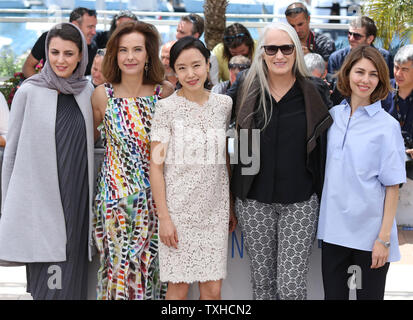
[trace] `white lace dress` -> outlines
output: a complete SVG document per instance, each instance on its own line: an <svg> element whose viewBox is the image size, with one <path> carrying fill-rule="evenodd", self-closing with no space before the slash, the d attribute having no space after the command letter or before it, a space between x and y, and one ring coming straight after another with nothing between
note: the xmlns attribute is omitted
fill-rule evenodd
<svg viewBox="0 0 413 320"><path fill-rule="evenodd" d="M164 169L167 207L172 220L177 229L178 237L178 249L170 248L160 242L159 255L161 281L177 283L183 282L187 283L211 281L225 278L227 266L228 223L229 217L229 184L225 158L226 131L230 120L232 101L230 97L211 92L208 101L202 106L188 100L180 96L176 92L168 98L158 101L155 110L155 115L152 121L151 140L168 143Z"/></svg>

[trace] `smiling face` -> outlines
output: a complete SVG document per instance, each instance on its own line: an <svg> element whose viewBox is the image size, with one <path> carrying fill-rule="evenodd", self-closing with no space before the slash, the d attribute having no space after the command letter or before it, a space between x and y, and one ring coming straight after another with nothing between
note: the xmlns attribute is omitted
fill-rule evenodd
<svg viewBox="0 0 413 320"><path fill-rule="evenodd" d="M363 58L354 64L350 71L349 76L349 83L351 90L351 99L356 98L361 101L366 105L370 104L370 97L376 88L379 82L379 77L378 72L376 68L372 62L369 59Z"/></svg>
<svg viewBox="0 0 413 320"><path fill-rule="evenodd" d="M177 58L174 66L178 79L184 90L187 90L192 92L200 90L200 91L204 89L204 84L207 78L209 69L208 64L205 58L199 50L194 48L190 48L182 51Z"/></svg>
<svg viewBox="0 0 413 320"><path fill-rule="evenodd" d="M265 62L268 69L269 73L275 76L281 76L285 75L292 74L293 67L295 62L295 57L296 53L294 48L293 54L288 55L284 55L279 49L276 54L272 56L268 55L264 52L263 54L263 58ZM281 30L269 30L266 36L264 44L267 45L275 45L279 46L286 45L290 45L294 43L289 36L285 31Z"/></svg>
<svg viewBox="0 0 413 320"><path fill-rule="evenodd" d="M94 36L96 35L96 30L97 20L96 16L89 16L86 12L82 17L81 22L75 21L71 22L74 24L79 27L85 37L87 44L90 45Z"/></svg>
<svg viewBox="0 0 413 320"><path fill-rule="evenodd" d="M53 37L50 41L48 51L48 57L51 68L55 72L57 76L64 78L70 77L73 73L81 59L81 55L79 49L75 43L69 40L64 40L59 37Z"/></svg>
<svg viewBox="0 0 413 320"><path fill-rule="evenodd" d="M123 35L119 40L119 44L117 56L118 65L121 72L125 74L132 75L142 73L144 69L145 63L148 59L145 45L145 38L143 34L136 32L131 33Z"/></svg>

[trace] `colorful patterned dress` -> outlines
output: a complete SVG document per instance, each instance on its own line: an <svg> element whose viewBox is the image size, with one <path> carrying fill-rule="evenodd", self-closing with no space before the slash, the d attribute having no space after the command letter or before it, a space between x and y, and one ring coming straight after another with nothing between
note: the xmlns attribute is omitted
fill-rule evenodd
<svg viewBox="0 0 413 320"><path fill-rule="evenodd" d="M105 84L108 102L103 122L99 127L106 150L97 181L97 192L95 204L94 236L100 255L100 268L98 272L97 299L127 299L131 300L162 299L166 292L166 284L160 283L158 260L158 222L149 182L150 142L149 136L155 104L158 100L161 86L157 85L152 96L133 98L115 98L112 84Z"/></svg>

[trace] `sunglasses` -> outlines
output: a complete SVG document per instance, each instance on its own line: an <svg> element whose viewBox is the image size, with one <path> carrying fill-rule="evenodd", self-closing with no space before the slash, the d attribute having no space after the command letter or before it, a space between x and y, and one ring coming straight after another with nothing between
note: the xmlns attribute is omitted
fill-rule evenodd
<svg viewBox="0 0 413 320"><path fill-rule="evenodd" d="M193 24L197 24L197 20L196 17L191 14L189 14L188 17Z"/></svg>
<svg viewBox="0 0 413 320"><path fill-rule="evenodd" d="M300 7L294 7L296 8L291 8L286 10L285 13L286 16L293 15L291 14L307 13L308 15L308 11L304 8Z"/></svg>
<svg viewBox="0 0 413 320"><path fill-rule="evenodd" d="M247 37L248 36L244 33L240 33L235 35L229 36L224 36L224 43L228 45L229 45L236 40L242 41L243 39Z"/></svg>
<svg viewBox="0 0 413 320"><path fill-rule="evenodd" d="M241 64L233 63L229 63L228 65L229 69L239 69L240 71L245 70L251 67L250 66L249 64Z"/></svg>
<svg viewBox="0 0 413 320"><path fill-rule="evenodd" d="M132 19L136 21L138 20L136 15L131 12L132 11L126 10L122 10L124 11L121 11L117 14L114 16L115 20L116 21L120 19L121 18L126 17Z"/></svg>
<svg viewBox="0 0 413 320"><path fill-rule="evenodd" d="M364 37L365 37L364 35L357 33L348 31L348 37L349 39L352 35L355 40L359 40L363 38Z"/></svg>
<svg viewBox="0 0 413 320"><path fill-rule="evenodd" d="M106 52L106 48L102 49L98 49L96 53L96 54L100 56L104 56Z"/></svg>
<svg viewBox="0 0 413 320"><path fill-rule="evenodd" d="M262 46L264 49L265 53L269 56L273 56L277 54L278 50L281 50L281 53L284 55L290 55L293 53L294 49L294 45L293 44L289 44L287 45L283 45L279 46L275 45L266 45Z"/></svg>

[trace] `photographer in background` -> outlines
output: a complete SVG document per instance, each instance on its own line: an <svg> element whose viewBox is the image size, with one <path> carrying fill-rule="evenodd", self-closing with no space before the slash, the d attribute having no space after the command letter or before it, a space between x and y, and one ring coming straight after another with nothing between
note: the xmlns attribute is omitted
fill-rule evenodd
<svg viewBox="0 0 413 320"><path fill-rule="evenodd" d="M138 21L138 17L132 12L129 10L121 10L119 13L114 16L111 22L111 25L110 30L102 31L97 31L96 34L93 39L98 49L101 49L106 48L107 43L110 37L117 27L121 24L127 22L134 21Z"/></svg>
<svg viewBox="0 0 413 320"><path fill-rule="evenodd" d="M231 58L228 64L229 74L229 80L225 81L222 81L215 85L211 90L213 92L221 94L225 94L226 92L230 87L236 80L238 73L241 71L249 69L251 65L251 61L250 59L246 57L241 55L238 55Z"/></svg>
<svg viewBox="0 0 413 320"><path fill-rule="evenodd" d="M413 157L413 43L400 48L396 54L394 60L394 79L390 80L392 85L395 90L389 94L387 98L382 102L383 108L393 116L400 123L403 136L405 142L406 152L410 157Z"/></svg>
<svg viewBox="0 0 413 320"><path fill-rule="evenodd" d="M331 54L336 50L334 41L323 33L315 32L310 28L310 14L305 3L301 2L294 2L287 7L285 13L286 19L288 22L296 31L301 43L304 55L311 53L316 53L322 56L326 65Z"/></svg>
<svg viewBox="0 0 413 320"><path fill-rule="evenodd" d="M102 69L102 65L103 61L106 51L106 49L98 49L96 54L94 58L91 70L91 81L92 83L95 88L100 85L105 83L106 81L105 77L103 76Z"/></svg>

